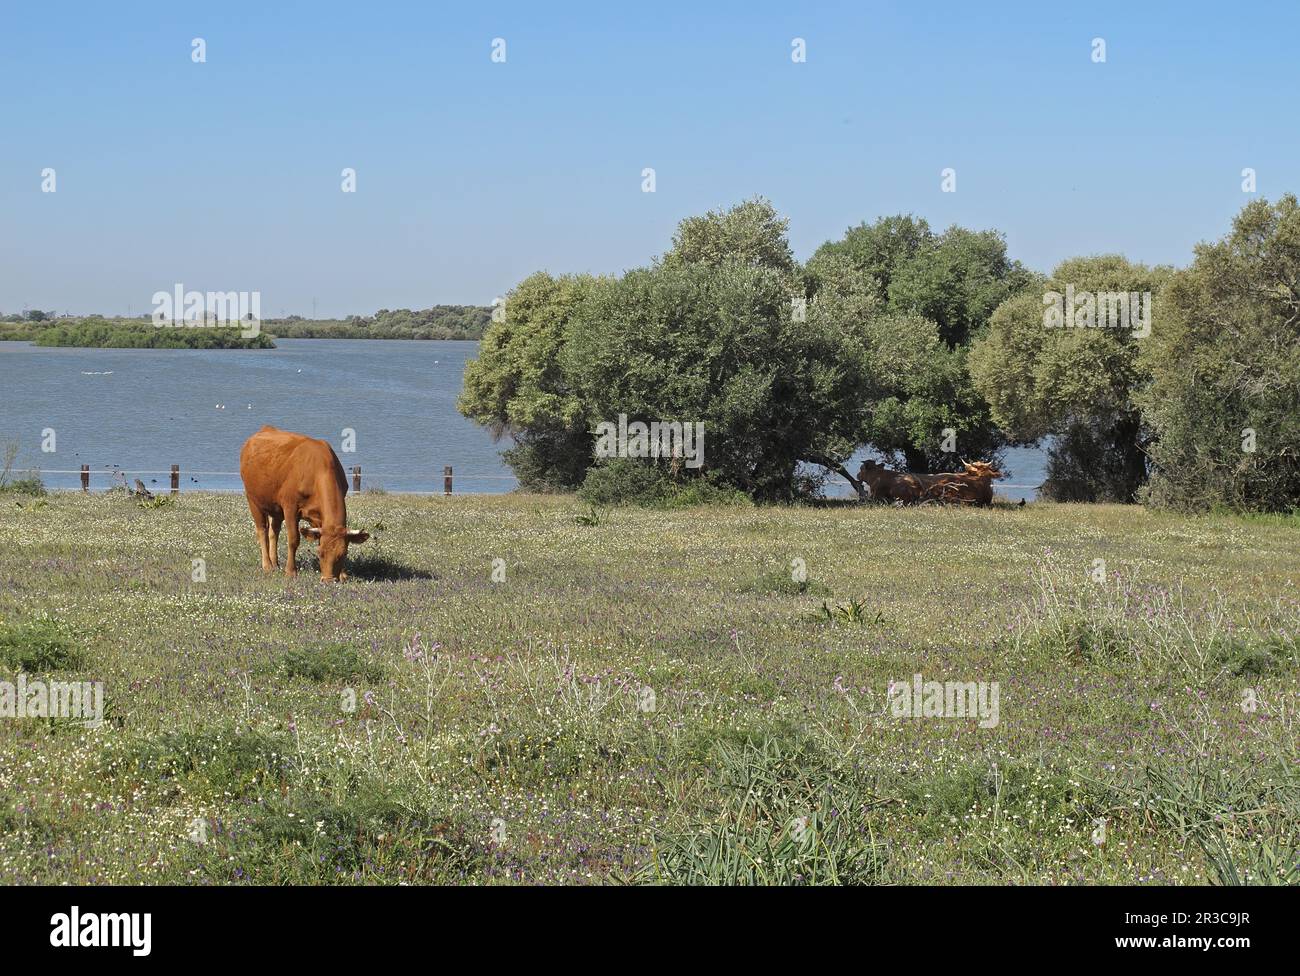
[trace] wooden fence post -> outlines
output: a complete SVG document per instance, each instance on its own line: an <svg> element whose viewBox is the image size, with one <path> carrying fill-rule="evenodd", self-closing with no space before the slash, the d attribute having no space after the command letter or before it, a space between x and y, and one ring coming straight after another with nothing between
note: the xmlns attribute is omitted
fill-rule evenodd
<svg viewBox="0 0 1300 976"><path fill-rule="evenodd" d="M90 469L88 464L81 464L81 474L80 472L82 491L88 493L89 489L90 475Z"/></svg>
<svg viewBox="0 0 1300 976"><path fill-rule="evenodd" d="M352 469L352 487L353 491L359 493L361 489L361 465L354 465Z"/></svg>
<svg viewBox="0 0 1300 976"><path fill-rule="evenodd" d="M171 494L178 494L180 489L179 479L180 473L178 464L172 464L170 470L170 488Z"/></svg>
<svg viewBox="0 0 1300 976"><path fill-rule="evenodd" d="M444 496L450 496L453 491L453 470L452 466L444 466Z"/></svg>

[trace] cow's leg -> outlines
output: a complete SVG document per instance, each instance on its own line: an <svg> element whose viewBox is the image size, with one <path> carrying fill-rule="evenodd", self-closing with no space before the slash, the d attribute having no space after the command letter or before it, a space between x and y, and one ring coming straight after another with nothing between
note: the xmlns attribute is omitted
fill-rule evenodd
<svg viewBox="0 0 1300 976"><path fill-rule="evenodd" d="M279 516L273 514L268 516L269 530L269 548L270 560L272 567L278 568L279 564L278 559L278 538L283 519Z"/></svg>
<svg viewBox="0 0 1300 976"><path fill-rule="evenodd" d="M260 550L262 570L268 570L272 568L272 563L268 554L267 517L257 505L249 498L248 503L254 522Z"/></svg>
<svg viewBox="0 0 1300 976"><path fill-rule="evenodd" d="M282 518L287 530L287 555L285 567L286 575L293 576L297 574L296 563L296 555L300 540L300 536L298 520L298 512L296 508L289 506L284 506Z"/></svg>

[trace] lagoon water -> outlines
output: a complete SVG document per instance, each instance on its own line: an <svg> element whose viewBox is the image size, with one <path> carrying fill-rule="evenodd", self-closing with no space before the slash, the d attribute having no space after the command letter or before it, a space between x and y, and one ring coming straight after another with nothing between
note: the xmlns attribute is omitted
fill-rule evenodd
<svg viewBox="0 0 1300 976"><path fill-rule="evenodd" d="M241 490L237 456L244 440L264 423L329 439L347 470L361 464L364 487L379 486L391 491L441 492L443 466L455 468L455 492L505 492L517 485L499 453L509 442L494 443L487 431L462 417L455 408L466 362L477 356L477 341L279 339L275 350L176 350L45 348L17 342L0 342L0 444L20 441L19 470L37 469L51 488L79 488L81 464L90 464L92 491L112 487L115 469L153 489L167 489L170 464L181 465L181 490ZM1009 483L1034 487L1044 478L1042 452L1022 449L1008 452ZM999 486L1000 494L1033 499L1034 489ZM355 430L355 453L341 451L344 429ZM56 452L41 452L44 430L54 430ZM836 478L827 493L850 494L847 484Z"/></svg>

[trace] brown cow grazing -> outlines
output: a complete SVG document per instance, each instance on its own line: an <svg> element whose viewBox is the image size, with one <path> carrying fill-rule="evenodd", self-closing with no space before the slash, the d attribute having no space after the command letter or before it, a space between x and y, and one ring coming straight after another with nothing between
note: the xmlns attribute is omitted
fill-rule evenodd
<svg viewBox="0 0 1300 976"><path fill-rule="evenodd" d="M282 524L288 522L286 575L296 575L296 555L300 537L299 518L311 524L300 532L317 540L322 581L346 580L346 573L342 572L349 545L365 542L369 536L363 531L348 529L345 501L347 483L344 470L328 442L265 426L245 442L240 455L240 471L261 550L263 571L278 567L278 535Z"/></svg>

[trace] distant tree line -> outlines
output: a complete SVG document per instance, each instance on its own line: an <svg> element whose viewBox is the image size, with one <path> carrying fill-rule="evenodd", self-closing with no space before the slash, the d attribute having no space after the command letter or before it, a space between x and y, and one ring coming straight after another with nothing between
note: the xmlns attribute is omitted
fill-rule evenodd
<svg viewBox="0 0 1300 976"><path fill-rule="evenodd" d="M491 308L481 306L437 305L423 310L400 309L396 310L381 309L372 316L352 316L346 319L324 320L307 319L297 316L265 321L264 328L275 336L285 338L306 338L443 339L476 340L482 338L491 316Z"/></svg>
<svg viewBox="0 0 1300 976"><path fill-rule="evenodd" d="M238 340L238 329L156 328L148 316L134 318L98 316L58 317L54 313L35 310L0 317L0 340L31 341L39 345L106 346L129 348L274 348L274 337L291 338L477 340L482 337L493 312L488 306L440 305L422 311L381 309L372 316L355 315L345 319L308 319L295 315L279 319L264 319L261 324L262 337L257 340ZM203 335L210 332L235 334L218 338Z"/></svg>
<svg viewBox="0 0 1300 976"><path fill-rule="evenodd" d="M590 497L671 498L684 492L737 492L758 500L790 500L815 492L822 481L808 470L846 474L846 460L864 445L911 471L953 470L964 460L997 460L1008 445L1049 445L1048 499L1138 502L1192 509L1290 510L1300 506L1300 208L1291 196L1246 205L1223 240L1198 246L1190 268L1149 267L1112 255L1071 258L1043 276L1010 259L1001 233L956 227L937 233L923 220L905 214L858 225L799 265L789 247L786 221L763 198L681 221L668 251L646 267L609 277L532 274L508 293L502 320L487 327L478 359L467 364L461 413L513 441L505 455L524 487L583 491ZM705 422L705 464L693 470L671 457L595 458L596 427L621 415L634 422Z"/></svg>

